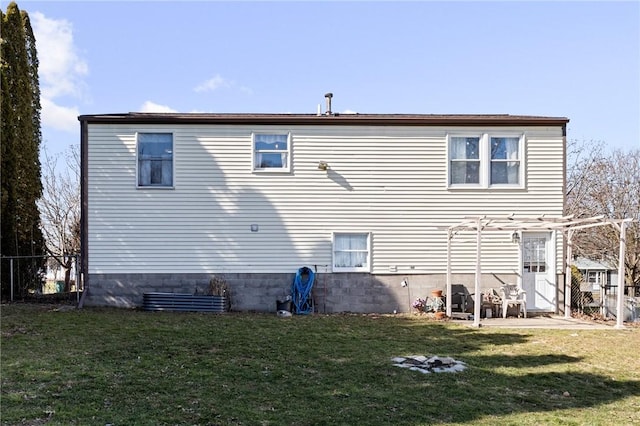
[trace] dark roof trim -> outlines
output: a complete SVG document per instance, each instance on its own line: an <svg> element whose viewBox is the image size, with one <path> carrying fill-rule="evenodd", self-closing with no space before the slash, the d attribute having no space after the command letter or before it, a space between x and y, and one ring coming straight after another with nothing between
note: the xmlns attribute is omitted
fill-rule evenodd
<svg viewBox="0 0 640 426"><path fill-rule="evenodd" d="M474 126L564 126L570 121L564 117L525 116L513 115L468 115L464 114L452 115L422 114L341 114L327 115L305 114L221 114L199 113L126 113L118 114L82 115L77 118L82 122L91 123L120 124L250 124L275 125L359 125L382 126L398 125L411 126L434 126L441 125Z"/></svg>

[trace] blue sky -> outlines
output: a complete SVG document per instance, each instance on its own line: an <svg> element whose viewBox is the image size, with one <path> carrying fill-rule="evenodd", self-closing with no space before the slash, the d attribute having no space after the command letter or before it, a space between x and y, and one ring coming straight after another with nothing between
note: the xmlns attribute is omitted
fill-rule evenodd
<svg viewBox="0 0 640 426"><path fill-rule="evenodd" d="M612 2L519 2L419 2L307 2L258 2L38 1L18 0L19 9L29 12L37 39L43 100L43 141L53 153L79 141L78 115L140 111L283 113L315 113L326 92L334 92L333 110L338 112L383 113L521 114L569 117L568 139L603 141L609 149L640 149L640 1ZM9 2L1 1L3 11Z"/></svg>

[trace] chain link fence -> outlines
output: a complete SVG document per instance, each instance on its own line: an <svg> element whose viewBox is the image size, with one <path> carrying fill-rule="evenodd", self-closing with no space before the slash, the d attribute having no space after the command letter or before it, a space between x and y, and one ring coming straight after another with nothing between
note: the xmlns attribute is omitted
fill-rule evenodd
<svg viewBox="0 0 640 426"><path fill-rule="evenodd" d="M74 298L78 300L84 286L79 271L79 255L68 255L58 258L51 256L2 256L0 265L2 277L2 300L7 301L44 299L70 299Z"/></svg>
<svg viewBox="0 0 640 426"><path fill-rule="evenodd" d="M634 322L640 322L640 286L624 286L623 311L621 314L623 318L623 321ZM617 302L618 296L618 285L608 285L603 287L603 298L602 305L603 313L606 317L613 318L617 318L618 316Z"/></svg>
<svg viewBox="0 0 640 426"><path fill-rule="evenodd" d="M617 302L618 296L618 286L608 284L601 286L594 286L589 283L581 281L576 282L572 281L572 310L581 314L595 316L612 319L618 316ZM637 322L640 321L640 286L624 286L623 321Z"/></svg>

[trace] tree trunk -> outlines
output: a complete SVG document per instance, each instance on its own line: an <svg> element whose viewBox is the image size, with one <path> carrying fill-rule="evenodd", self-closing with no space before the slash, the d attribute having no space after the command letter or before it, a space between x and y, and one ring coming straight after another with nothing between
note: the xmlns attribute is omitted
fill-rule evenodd
<svg viewBox="0 0 640 426"><path fill-rule="evenodd" d="M65 275L64 280L65 284L64 289L65 292L70 292L71 290L70 284L71 270L72 263L71 261L67 261L63 266L65 269Z"/></svg>

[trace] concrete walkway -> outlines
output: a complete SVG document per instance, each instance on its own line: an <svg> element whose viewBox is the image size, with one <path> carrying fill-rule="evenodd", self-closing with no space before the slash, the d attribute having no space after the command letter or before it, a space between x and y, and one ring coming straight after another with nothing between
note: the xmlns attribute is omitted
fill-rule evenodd
<svg viewBox="0 0 640 426"><path fill-rule="evenodd" d="M504 328L529 329L533 328L538 329L584 329L608 329L613 330L615 323L610 325L572 318L566 318L563 316L556 315L552 316L536 316L525 318L507 317L506 319L500 318L496 318L480 319L480 327ZM474 321L466 320L452 320L455 322L464 325L472 326Z"/></svg>

